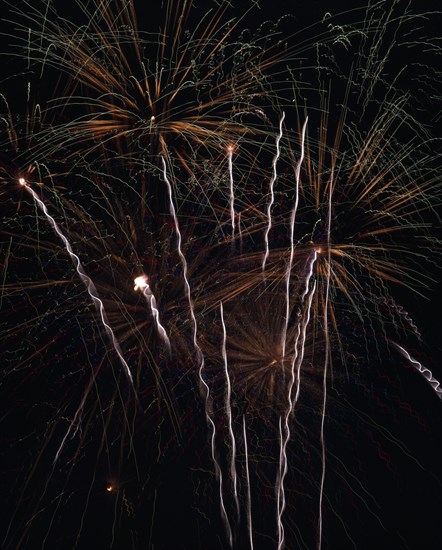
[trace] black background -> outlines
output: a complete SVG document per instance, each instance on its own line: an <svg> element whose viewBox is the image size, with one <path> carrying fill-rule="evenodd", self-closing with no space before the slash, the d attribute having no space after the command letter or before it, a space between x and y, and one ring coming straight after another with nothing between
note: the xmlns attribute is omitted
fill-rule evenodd
<svg viewBox="0 0 442 550"><path fill-rule="evenodd" d="M114 548L215 549L224 547L223 533L216 496L216 484L210 473L211 466L201 403L189 401L194 413L183 416L184 441L166 445L159 457L156 451L158 429L155 416L140 428L144 434L137 443L138 460L151 464L140 481L132 461L114 472L95 461L97 442L92 440L71 471L69 456L76 446L66 448L63 468L53 467L51 461L65 432L61 426L49 433L50 404L60 398L59 388L51 382L51 371L46 371L39 380L27 377L20 382L4 377L0 388L3 413L1 423L2 471L1 492L5 511L1 517L8 529L11 513L16 514L4 548L19 548L109 548L114 535ZM334 550L381 548L419 550L440 548L440 492L440 402L425 380L399 356L385 358L385 365L360 365L368 370L360 380L344 381L332 397L330 414L336 414L326 429L327 448L329 453L326 478L326 491L331 497L325 511L323 548ZM438 288L435 284L423 299L399 288L393 291L420 328L424 344L419 356L435 375L441 377L440 306ZM302 478L318 475L318 465L309 463L311 455L295 443L291 452L300 454L292 480L296 488L289 498L294 505L286 511L288 525L294 522L301 533L305 524L304 547L313 548L317 496L310 482ZM334 13L355 9L355 2L298 1L294 0L259 0L259 7L246 16L245 24L252 27L264 18L276 19L285 14L293 14L293 25L305 30L328 10ZM24 95L22 77L17 76L16 61L2 57L3 89L13 110ZM257 531L267 532L274 509L266 505L263 495L253 492L254 520ZM28 516L20 517L29 492L37 505L26 508L35 514L34 527L27 531ZM145 2L139 18L160 16L159 2ZM274 548L275 544L264 536L257 538L256 548ZM61 354L67 339L59 338L50 351ZM37 451L46 439L48 446L34 471ZM437 9L436 2L419 2L418 11ZM39 500L36 493L47 481L53 488ZM438 34L430 18L422 22L431 34ZM250 3L233 1L232 15ZM89 504L80 530L79 522L87 500ZM3 37L4 50L8 49L13 39ZM8 33L11 25L3 20L0 28ZM165 428L165 439L174 440L169 428ZM70 16L70 6L63 6L60 10ZM333 400L338 393L341 399L336 406ZM20 532L27 533L19 544ZM107 492L110 483L117 489ZM49 352L43 360L51 361ZM17 81L21 88L14 92ZM438 271L430 274L437 279Z"/></svg>

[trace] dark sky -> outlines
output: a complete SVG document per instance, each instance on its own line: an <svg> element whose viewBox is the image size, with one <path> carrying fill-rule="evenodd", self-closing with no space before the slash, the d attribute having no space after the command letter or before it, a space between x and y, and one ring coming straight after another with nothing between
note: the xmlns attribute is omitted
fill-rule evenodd
<svg viewBox="0 0 442 550"><path fill-rule="evenodd" d="M0 330L3 371L0 380L0 490L6 514L2 514L0 545L6 549L93 549L211 550L227 548L201 395L196 377L164 363L163 388L151 373L140 375L140 402L136 403L116 362L102 360L107 343L90 322L90 309L78 302L79 282L69 291L63 284L28 290L22 281L38 283L62 280L69 263L54 252L58 239L47 229L41 231L49 250L32 240L36 213L32 201L9 183L27 167L28 152L16 154L2 127L0 208L3 294ZM323 550L370 549L436 550L440 546L441 481L440 400L419 371L387 345L385 335L396 330L392 323L359 338L369 321L338 307L339 322L343 322L349 368L336 357L330 388L326 426L327 469L324 501ZM348 102L350 124L357 119L362 134L389 99L389 81L410 95L409 108L428 142L422 152L435 167L438 104L429 91L438 87L432 68L420 77L408 68L435 64L433 38L408 50L403 45L419 26L421 37L433 37L439 32L435 16L415 20L398 40L402 48L392 50L383 72L386 84L359 116L360 105L352 95ZM321 393L307 394L293 422L293 437L288 446L287 507L284 517L288 550L316 548L321 457L319 422ZM251 463L251 489L255 550L277 548L275 540L275 458L279 452L277 411L247 416ZM410 315L422 334L421 343L404 331L400 332L413 353L438 379L442 378L437 259L413 266L433 279L421 296L394 284L388 298L397 302L395 315L405 323ZM275 21L288 14L283 31L298 33L302 40L315 39L325 26L315 25L326 13L347 12L335 23L345 25L360 19L362 3L348 1L260 0L243 24L254 31L265 18ZM45 105L57 87L55 78L39 81L37 68L29 79L26 60L18 60L9 54L1 58L0 92L7 97L12 113L2 107L2 117L24 131L27 80ZM322 57L339 76L335 91L347 84L344 68L357 66L358 50L344 50L338 64L331 55ZM306 99L317 102L316 54L307 48L305 55ZM110 295L120 282L124 267L106 276L99 272L103 264L102 251L96 267L88 262L93 277ZM145 0L139 11L140 28L145 17L149 31L161 20L160 1ZM229 454L221 409L217 410L219 461L225 473ZM71 179L72 193L60 185L60 194L89 210L87 190L80 190L80 180ZM2 51L14 49L16 31L9 21L1 22ZM235 538L235 549L248 548L245 514L243 506ZM234 408L236 435L243 449L242 428L243 402ZM432 239L440 229L436 214L423 215ZM226 476L227 514L235 517L231 480ZM407 141L414 132L414 121L397 131L397 140ZM253 2L232 0L229 15L234 16ZM412 3L412 9L435 11L435 1ZM59 0L59 14L69 19L76 10ZM281 109L266 106L269 118L276 128ZM83 363L97 367L96 381L84 375ZM195 25L206 4L200 1L191 16ZM169 389L177 405L171 412L163 393ZM330 104L330 121L336 122L340 106ZM295 127L295 110L288 112L287 130ZM80 220L73 233L90 236ZM53 461L67 433L60 461ZM54 162L55 173L63 168L64 158ZM141 303L126 300L136 313ZM78 406L87 391L89 396L83 408ZM393 76L400 66L405 69L396 80ZM118 315L112 318L112 326L120 326ZM66 123L73 110L62 113ZM242 499L246 492L242 469ZM9 2L0 0L6 14ZM398 13L408 5L399 1ZM390 41L389 30L380 40ZM220 261L208 255L204 262ZM82 421L74 423L79 410ZM357 123L350 134L357 136Z"/></svg>

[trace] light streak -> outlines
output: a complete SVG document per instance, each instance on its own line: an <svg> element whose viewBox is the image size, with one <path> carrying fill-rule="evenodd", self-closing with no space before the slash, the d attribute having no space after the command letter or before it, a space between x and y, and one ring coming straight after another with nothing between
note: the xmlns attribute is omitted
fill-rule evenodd
<svg viewBox="0 0 442 550"><path fill-rule="evenodd" d="M223 357L226 382L225 405L227 415L228 425L231 443L230 470L233 483L234 496L237 513L239 517L239 504L237 486L236 459L236 442L232 422L231 395L231 383L228 368L228 361L226 347L227 333L224 318L222 301L220 304L220 309L221 321L223 329L222 355Z"/></svg>
<svg viewBox="0 0 442 550"><path fill-rule="evenodd" d="M332 200L334 180L334 171L332 166L332 169L329 181L328 212L328 216L326 237L327 247L327 267L324 312L324 332L325 340L323 382L323 396L320 434L321 450L322 470L320 483L319 506L318 529L318 550L321 550L322 544L322 533L323 525L322 521L323 511L323 496L326 467L326 458L325 447L324 428L326 411L327 397L327 380L330 349L330 338L328 324L328 310L330 290L331 264L331 228Z"/></svg>
<svg viewBox="0 0 442 550"><path fill-rule="evenodd" d="M440 382L434 378L432 373L429 369L425 367L418 361L411 356L408 351L398 344L392 341L389 341L423 376L427 381L430 385L436 394L439 399L442 399L442 390Z"/></svg>
<svg viewBox="0 0 442 550"><path fill-rule="evenodd" d="M290 226L290 254L285 275L286 291L286 305L285 322L282 335L282 355L283 361L285 356L286 342L290 310L290 281L293 264L294 252L294 231L296 215L299 202L299 194L300 172L305 153L305 134L308 120L307 116L302 129L301 146L300 158L297 163L295 171L295 202L291 213Z"/></svg>
<svg viewBox="0 0 442 550"><path fill-rule="evenodd" d="M271 211L274 201L274 185L277 178L277 172L276 167L280 154L280 141L282 137L283 133L282 125L285 118L285 112L283 112L280 120L279 129L279 133L276 140L276 153L273 159L272 163L273 173L271 179L269 183L270 195L270 200L267 207L267 214L268 224L264 235L265 251L264 257L262 263L262 271L264 271L267 259L269 255L269 233L272 227Z"/></svg>
<svg viewBox="0 0 442 550"><path fill-rule="evenodd" d="M74 253L68 240L62 232L52 216L49 213L44 203L40 199L24 178L20 178L19 183L29 192L36 203L42 211L58 236L62 240L64 245L76 268L78 274L85 285L88 292L96 308L99 311L102 323L106 331L112 342L113 347L119 358L121 363L132 386L134 389L133 378L130 369L123 356L122 351L111 327L108 322L105 310L103 303L99 297L97 290L91 278L86 274L78 256Z"/></svg>
<svg viewBox="0 0 442 550"><path fill-rule="evenodd" d="M288 470L288 463L286 450L291 434L289 420L299 396L301 367L304 356L307 327L310 321L312 301L316 288L316 281L314 281L308 298L306 312L303 316L304 320L301 325L301 319L298 320L297 331L291 368L291 375L287 393L288 406L284 419L284 430L282 423L282 416L279 420L280 449L279 464L279 469L276 486L277 500L278 549L279 550L284 547L284 530L282 519L286 504L285 497L284 481ZM305 288L301 298L301 307L309 290L314 267L318 254L315 249L309 263L309 267L305 283ZM297 386L295 396L292 400L292 394L295 378L295 369ZM298 342L301 334L301 352L298 354Z"/></svg>
<svg viewBox="0 0 442 550"><path fill-rule="evenodd" d="M232 161L233 153L233 146L229 145L227 149L228 157L229 185L230 183L230 213L231 217L232 237L232 243L234 238L235 232L235 212L234 205L235 199L234 192L233 169L233 159Z"/></svg>
<svg viewBox="0 0 442 550"><path fill-rule="evenodd" d="M251 510L251 495L250 478L249 467L248 448L246 428L245 416L243 416L243 435L244 445L245 459L246 479L247 495L246 506L246 510L247 524L250 546L251 550L254 548L253 541L252 517Z"/></svg>
<svg viewBox="0 0 442 550"><path fill-rule="evenodd" d="M199 364L198 373L204 398L206 419L211 432L211 450L212 460L219 483L219 495L220 499L221 513L226 530L230 546L234 543L230 524L225 507L223 495L223 478L221 468L216 457L215 439L216 435L216 427L212 417L212 406L209 387L203 376L204 364L204 356L198 343L197 336L198 329L194 309L190 285L188 278L188 268L186 259L182 251L182 238L173 199L172 187L167 174L167 167L163 156L161 156L163 171L163 177L167 187L168 192L170 212L173 219L178 242L177 247L178 252L183 268L183 276L189 308L193 326L193 343L196 351L198 364Z"/></svg>
<svg viewBox="0 0 442 550"><path fill-rule="evenodd" d="M170 356L171 354L171 346L169 338L165 329L161 323L159 317L159 311L156 302L155 297L147 281L147 276L143 275L135 278L134 283L134 291L141 290L143 295L148 303L150 305L153 317L156 323L157 329L160 336L165 343L168 350Z"/></svg>

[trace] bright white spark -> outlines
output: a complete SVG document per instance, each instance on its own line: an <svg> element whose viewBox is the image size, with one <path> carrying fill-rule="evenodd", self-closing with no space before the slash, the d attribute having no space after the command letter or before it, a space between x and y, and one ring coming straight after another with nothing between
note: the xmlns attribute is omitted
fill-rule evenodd
<svg viewBox="0 0 442 550"><path fill-rule="evenodd" d="M159 317L159 310L158 310L155 297L147 281L148 281L147 276L143 275L135 278L134 283L134 290L137 291L139 290L142 291L143 295L150 306L152 313L154 319L156 324L159 335L166 345L168 350L169 354L171 354L171 345L167 333L165 329L161 323Z"/></svg>
<svg viewBox="0 0 442 550"><path fill-rule="evenodd" d="M276 166L280 155L280 141L282 137L283 133L282 127L285 116L285 112L283 112L280 121L279 129L279 133L276 140L276 153L273 159L272 165L273 169L272 177L269 184L270 190L270 200L268 204L267 211L268 225L264 235L265 248L265 252L262 264L262 270L264 271L266 262L269 254L269 241L268 237L272 226L271 211L274 201L274 186L277 176Z"/></svg>

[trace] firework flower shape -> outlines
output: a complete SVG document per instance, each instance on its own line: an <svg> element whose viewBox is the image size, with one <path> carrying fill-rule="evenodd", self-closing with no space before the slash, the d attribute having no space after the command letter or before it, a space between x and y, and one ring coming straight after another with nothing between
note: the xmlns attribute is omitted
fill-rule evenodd
<svg viewBox="0 0 442 550"><path fill-rule="evenodd" d="M440 188L435 130L428 115L436 107L437 51L428 24L437 12L412 13L407 3L383 1L335 16L328 12L314 25L300 26L294 12L269 21L255 0L240 13L235 2L211 2L203 7L186 0L165 0L149 7L134 0L93 0L69 5L47 1L8 6L8 58L14 65L2 91L1 205L2 209L2 385L6 406L5 457L23 456L21 466L6 464L14 479L14 500L3 537L3 548L257 548L367 548L378 539L360 536L365 521L388 533L384 522L394 523L369 490L362 455L372 453L397 477L388 449L392 441L401 456L412 456L400 437L378 424L373 409L395 399L410 418L426 423L400 393L402 371L436 409L442 391L423 337L406 304L424 301L434 287L439 245L435 231ZM347 520L353 498L362 521ZM395 531L390 547L413 539Z"/></svg>

